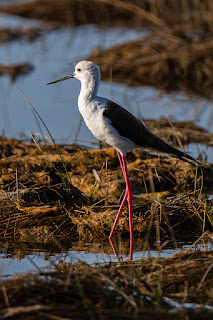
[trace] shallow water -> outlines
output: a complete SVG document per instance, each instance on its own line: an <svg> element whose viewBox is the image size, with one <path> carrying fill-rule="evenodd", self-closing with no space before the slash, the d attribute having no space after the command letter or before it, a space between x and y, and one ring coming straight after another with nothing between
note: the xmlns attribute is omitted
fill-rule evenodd
<svg viewBox="0 0 213 320"><path fill-rule="evenodd" d="M20 250L12 254L2 253L0 255L0 275L9 275L27 272L36 272L48 270L54 270L59 262L70 262L74 263L80 261L93 265L118 261L108 241L104 243L87 243L84 245L84 249L78 250L73 250L76 248L76 244L70 244L71 248L67 251L61 252L50 253L46 251L34 252L23 252ZM193 245L193 243L196 239L191 240L178 241L179 249L174 249L171 243L169 243L160 251L156 250L156 247L150 248L150 250L143 250L144 243L140 240L136 241L134 245L138 249L133 251L133 259L138 260L144 257L169 257L182 250L213 250L213 243L207 242ZM128 259L128 250L129 242L125 241L126 248L125 249L126 253L119 254L119 258L122 260Z"/></svg>

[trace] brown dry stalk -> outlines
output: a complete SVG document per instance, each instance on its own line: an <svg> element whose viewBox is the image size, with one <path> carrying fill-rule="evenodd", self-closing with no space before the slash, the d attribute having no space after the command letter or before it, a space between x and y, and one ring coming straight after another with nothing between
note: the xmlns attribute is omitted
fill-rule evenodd
<svg viewBox="0 0 213 320"><path fill-rule="evenodd" d="M118 285L106 276L107 275L101 274L101 277L107 282L121 295L132 307L137 308L137 305L133 297L134 296L128 296L122 289L117 286Z"/></svg>
<svg viewBox="0 0 213 320"><path fill-rule="evenodd" d="M143 9L136 5L122 1L118 0L114 1L115 0L93 0L91 1L99 2L119 8L132 13L135 15L140 16L146 19L151 22L155 25L166 28L166 29L170 30L170 29L166 23L161 19Z"/></svg>

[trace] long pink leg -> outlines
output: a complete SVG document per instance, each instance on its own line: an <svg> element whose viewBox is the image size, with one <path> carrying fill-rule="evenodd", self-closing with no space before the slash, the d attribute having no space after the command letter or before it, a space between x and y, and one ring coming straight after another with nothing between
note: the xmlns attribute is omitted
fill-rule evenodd
<svg viewBox="0 0 213 320"><path fill-rule="evenodd" d="M129 209L129 217L130 237L130 260L132 260L133 244L133 223L132 219L133 215L132 206L132 198L131 183L130 183L128 174L126 162L126 158L123 156L121 156L119 152L117 152L120 163L124 176L126 183L126 190L125 195L123 199L120 207L115 220L110 234L109 239L111 239L118 220L122 211L124 205L127 199L128 203Z"/></svg>
<svg viewBox="0 0 213 320"><path fill-rule="evenodd" d="M127 189L127 198L129 209L129 218L130 236L130 240L133 240L133 223L132 218L133 218L132 201L132 194L131 185L128 174L126 162L126 158L123 156L122 155L123 165L123 170L126 183Z"/></svg>
<svg viewBox="0 0 213 320"><path fill-rule="evenodd" d="M123 163L122 159L121 154L117 151L118 158L122 169L122 173L123 171Z"/></svg>
<svg viewBox="0 0 213 320"><path fill-rule="evenodd" d="M123 156L122 155L123 164L123 168L124 176L126 181L127 191L127 198L129 210L129 219L130 237L130 260L132 260L133 252L133 218L132 201L132 194L131 185L128 174L126 162L126 158Z"/></svg>
<svg viewBox="0 0 213 320"><path fill-rule="evenodd" d="M126 189L125 194L119 209L115 220L110 234L109 237L109 239L111 239L113 235L114 230L116 226L118 220L122 211L124 206L127 199L127 194L128 196L127 190L127 186ZM124 175L123 166L123 161L121 156L119 152L117 151L118 156L122 170L122 171Z"/></svg>

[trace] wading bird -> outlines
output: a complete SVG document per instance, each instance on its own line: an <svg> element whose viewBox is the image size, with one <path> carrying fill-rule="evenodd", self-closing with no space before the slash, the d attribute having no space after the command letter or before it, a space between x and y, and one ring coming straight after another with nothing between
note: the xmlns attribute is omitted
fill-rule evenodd
<svg viewBox="0 0 213 320"><path fill-rule="evenodd" d="M58 80L48 83L51 84L59 82L67 79L74 78L81 81L81 90L78 99L78 104L79 110L86 124L89 129L97 139L107 144L112 146L116 149L125 180L126 184L126 191L115 220L110 234L108 239L112 239L113 233L126 200L128 201L129 213L130 243L130 260L132 259L133 237L133 224L132 195L131 186L128 174L126 160L126 153L138 147L149 148L165 153L169 153L182 160L189 162L197 162L194 158L174 148L152 133L132 114L122 107L110 100L97 95L100 81L100 71L97 65L90 61L81 61L76 65L74 73Z"/></svg>

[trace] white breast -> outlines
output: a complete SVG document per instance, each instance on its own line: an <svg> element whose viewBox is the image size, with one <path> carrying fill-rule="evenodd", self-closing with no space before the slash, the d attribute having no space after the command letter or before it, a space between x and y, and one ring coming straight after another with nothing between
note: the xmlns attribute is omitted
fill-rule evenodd
<svg viewBox="0 0 213 320"><path fill-rule="evenodd" d="M103 117L104 107L102 102L95 99L90 102L84 103L86 102L79 100L78 102L79 110L86 124L89 129L98 140L105 142L105 133L104 135L105 129L105 125L103 119Z"/></svg>
<svg viewBox="0 0 213 320"><path fill-rule="evenodd" d="M89 129L97 139L107 144L112 146L122 154L124 155L135 147L135 144L127 138L121 137L115 128L111 124L110 120L102 116L107 104L107 99L98 97L90 102L84 103L86 102L79 99L78 103L80 112L86 124Z"/></svg>

